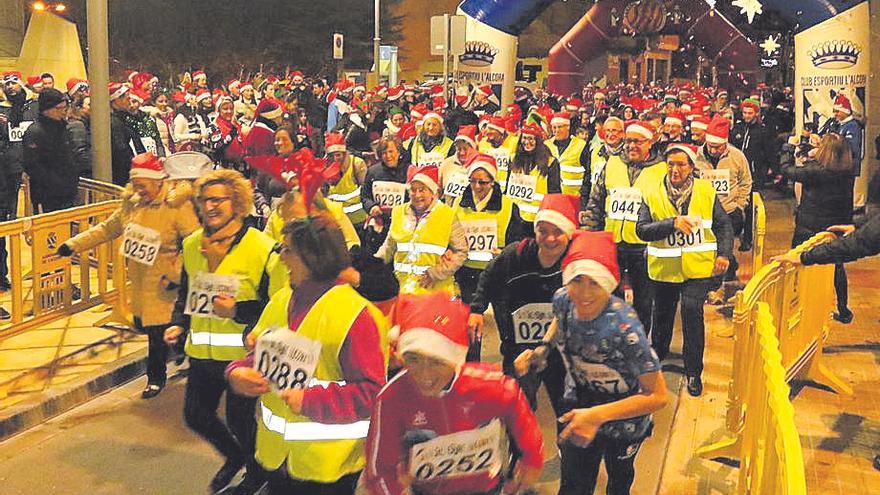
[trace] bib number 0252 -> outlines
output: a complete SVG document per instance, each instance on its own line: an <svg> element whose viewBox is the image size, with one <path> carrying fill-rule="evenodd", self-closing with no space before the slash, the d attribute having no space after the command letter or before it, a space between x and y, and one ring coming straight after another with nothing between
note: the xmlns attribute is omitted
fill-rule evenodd
<svg viewBox="0 0 880 495"><path fill-rule="evenodd" d="M483 427L440 436L429 441L417 444L411 448L409 468L410 475L418 482L434 480L484 472L493 477L499 474L506 463L508 444L506 433L499 419L495 418Z"/></svg>

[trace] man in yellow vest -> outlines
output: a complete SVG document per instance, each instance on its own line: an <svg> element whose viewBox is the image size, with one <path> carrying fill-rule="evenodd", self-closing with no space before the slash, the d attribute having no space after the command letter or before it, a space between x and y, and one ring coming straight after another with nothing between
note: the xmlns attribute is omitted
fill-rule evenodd
<svg viewBox="0 0 880 495"><path fill-rule="evenodd" d="M408 150L411 164L415 166L430 166L439 167L445 159L454 153L453 142L445 133L443 117L437 111L429 111L422 118L422 129L418 136L409 143Z"/></svg>
<svg viewBox="0 0 880 495"><path fill-rule="evenodd" d="M497 179L501 187L502 191L506 191L506 185L509 167L515 157L518 141L517 136L512 133L508 133L506 119L502 117L490 116L481 131L481 137L477 148L479 152L493 157L497 165L498 172Z"/></svg>
<svg viewBox="0 0 880 495"><path fill-rule="evenodd" d="M439 176L443 193L442 198L446 204L452 205L454 201L462 195L469 185L467 164L478 154L476 140L476 125L461 125L454 141L455 153L444 160L439 169Z"/></svg>
<svg viewBox="0 0 880 495"><path fill-rule="evenodd" d="M623 151L625 122L617 116L611 116L606 118L602 124L601 132L596 132L600 140L600 144L591 150L588 169L589 174L585 174L580 193L581 199L581 209L584 210L590 197L590 193L609 158L615 156L619 156Z"/></svg>
<svg viewBox="0 0 880 495"><path fill-rule="evenodd" d="M360 232L367 217L367 214L361 202L361 186L364 182L367 169L364 160L347 152L344 135L337 133L329 133L326 138L325 145L329 161L339 163L340 177L338 181L329 185L325 199L341 204L343 211L355 227Z"/></svg>
<svg viewBox="0 0 880 495"><path fill-rule="evenodd" d="M562 194L578 195L583 187L586 172L589 168L590 151L586 141L576 136L572 136L570 127L571 117L567 112L556 112L550 121L553 137L545 141L552 154L560 163Z"/></svg>
<svg viewBox="0 0 880 495"><path fill-rule="evenodd" d="M680 144L670 144L666 152L667 173L659 184L654 182L645 193L636 228L638 236L648 242L647 252L648 274L654 286L654 324L651 335L653 347L661 361L669 352L676 310L680 299L682 324L684 365L688 392L695 397L702 393L701 373L703 369L704 329L703 305L707 294L713 283L713 277L725 273L731 259L733 236L729 219L710 181L696 178L694 173L697 156L696 146Z"/></svg>
<svg viewBox="0 0 880 495"><path fill-rule="evenodd" d="M583 218L587 230L604 230L612 232L618 247L617 253L621 276L627 274L632 293L632 303L646 331L649 335L652 319L652 306L645 254L646 243L636 235L635 226L640 206L646 189L661 183L666 167L663 157L651 152L656 128L648 122L638 121L626 127L623 154L609 159L592 189ZM625 296L621 283L616 293L619 297Z"/></svg>
<svg viewBox="0 0 880 495"><path fill-rule="evenodd" d="M254 400L231 393L226 393L226 424L219 419L216 411L221 397L226 390L225 369L229 362L246 356L244 336L256 322L269 299L270 274L270 258L275 242L265 234L247 225L244 220L253 207L253 190L250 183L236 170L223 169L210 172L199 178L193 186L195 199L202 227L183 240L183 267L177 301L172 316L172 325L165 330L164 340L173 345L181 336L186 339L185 351L191 362L184 402L184 419L189 427L212 444L225 457L225 462L209 484L214 494L224 489L252 456L254 441ZM252 479L256 472L249 469L248 477Z"/></svg>
<svg viewBox="0 0 880 495"><path fill-rule="evenodd" d="M468 247L464 232L451 207L439 201L439 169L433 166L419 167L411 166L407 172L407 182L410 188L410 201L392 208L390 231L383 244L374 255L386 263L393 262L394 272L400 284L400 293L422 293L443 290L452 294L457 294L453 275L467 259Z"/></svg>

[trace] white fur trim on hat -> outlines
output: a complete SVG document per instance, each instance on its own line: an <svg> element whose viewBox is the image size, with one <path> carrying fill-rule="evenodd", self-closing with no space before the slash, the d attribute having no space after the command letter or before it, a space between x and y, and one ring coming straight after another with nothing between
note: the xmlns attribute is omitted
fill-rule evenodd
<svg viewBox="0 0 880 495"><path fill-rule="evenodd" d="M577 227L572 221L560 212L550 209L540 209L535 217L535 224L542 221L547 222L557 227L570 237L574 233Z"/></svg>
<svg viewBox="0 0 880 495"><path fill-rule="evenodd" d="M168 175L163 171L158 171L150 169L145 168L133 167L130 171L130 178L136 178L159 179L165 179Z"/></svg>
<svg viewBox="0 0 880 495"><path fill-rule="evenodd" d="M654 135L652 130L638 123L635 123L628 126L625 131L626 133L633 132L637 133L643 136L647 139L653 139Z"/></svg>
<svg viewBox="0 0 880 495"><path fill-rule="evenodd" d="M585 275L591 278L607 292L610 294L616 289L618 282L605 265L593 259L580 259L570 263L564 268L562 276L563 280L563 284L567 284L579 275Z"/></svg>
<svg viewBox="0 0 880 495"><path fill-rule="evenodd" d="M457 135L454 140L454 142L461 141L463 141L469 144L476 149L477 145L472 138L469 137L471 136L464 135Z"/></svg>
<svg viewBox="0 0 880 495"><path fill-rule="evenodd" d="M439 189L439 185L433 179L427 175L422 173L416 173L409 182L411 183L416 181L420 182L426 186L436 195Z"/></svg>
<svg viewBox="0 0 880 495"><path fill-rule="evenodd" d="M497 172L497 168L490 163L483 161L477 159L472 162L468 168L467 173L468 176L472 175L474 171L478 170L482 170L486 171L489 176L494 180L496 177Z"/></svg>
<svg viewBox="0 0 880 495"><path fill-rule="evenodd" d="M507 129L501 126L494 124L490 121L487 121L487 123L485 127L488 128L494 129L499 132L503 134L507 132Z"/></svg>
<svg viewBox="0 0 880 495"><path fill-rule="evenodd" d="M329 153L340 152L346 152L347 150L345 144L333 144L335 145L330 145L326 147L326 151L329 155Z"/></svg>
<svg viewBox="0 0 880 495"><path fill-rule="evenodd" d="M433 118L437 119L442 125L444 121L443 117L439 114L435 112L429 112L425 114L424 114L421 120L424 122L425 121L431 118Z"/></svg>
<svg viewBox="0 0 880 495"><path fill-rule="evenodd" d="M729 141L727 139L707 133L705 137L705 141L708 143L713 144L721 144L726 143Z"/></svg>
<svg viewBox="0 0 880 495"><path fill-rule="evenodd" d="M691 124L691 128L694 129L699 129L706 130L708 127L708 123L697 121L692 121Z"/></svg>
<svg viewBox="0 0 880 495"><path fill-rule="evenodd" d="M117 90L110 94L110 101L120 98L126 94L130 90L129 86L122 84Z"/></svg>
<svg viewBox="0 0 880 495"><path fill-rule="evenodd" d="M411 328L402 332L398 341L398 351L401 355L407 352L415 352L441 359L455 366L461 365L465 362L467 354L467 347L457 344L442 334L432 329L426 328Z"/></svg>
<svg viewBox="0 0 880 495"><path fill-rule="evenodd" d="M551 125L570 125L570 119L568 119L560 117L553 117L551 120Z"/></svg>
<svg viewBox="0 0 880 495"><path fill-rule="evenodd" d="M845 107L841 105L834 105L833 107L833 111L838 111L848 114L846 115L850 115L852 114L852 110Z"/></svg>
<svg viewBox="0 0 880 495"><path fill-rule="evenodd" d="M670 124L683 125L683 122L680 118L670 116L665 118L664 123L666 124Z"/></svg>

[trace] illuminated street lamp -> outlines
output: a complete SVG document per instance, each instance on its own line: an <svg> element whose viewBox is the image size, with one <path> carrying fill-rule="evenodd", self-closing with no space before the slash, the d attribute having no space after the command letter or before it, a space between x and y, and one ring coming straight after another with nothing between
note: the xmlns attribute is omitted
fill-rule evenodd
<svg viewBox="0 0 880 495"><path fill-rule="evenodd" d="M32 5L33 10L38 11L44 11L47 9L47 5L43 2L39 1L35 1Z"/></svg>
<svg viewBox="0 0 880 495"><path fill-rule="evenodd" d="M62 13L66 11L66 5L62 4L56 4L54 7L55 12L57 12Z"/></svg>

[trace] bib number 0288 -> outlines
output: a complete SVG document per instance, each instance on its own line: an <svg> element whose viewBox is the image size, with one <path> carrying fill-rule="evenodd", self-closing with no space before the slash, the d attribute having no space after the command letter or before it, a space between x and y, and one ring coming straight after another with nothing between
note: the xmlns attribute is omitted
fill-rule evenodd
<svg viewBox="0 0 880 495"><path fill-rule="evenodd" d="M261 372L269 381L273 383L278 390L305 388L309 377L307 372L301 368L292 369L290 364L281 360L278 354L272 354L266 350L262 350L258 358L257 370Z"/></svg>

